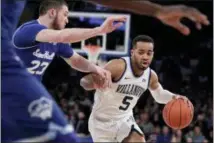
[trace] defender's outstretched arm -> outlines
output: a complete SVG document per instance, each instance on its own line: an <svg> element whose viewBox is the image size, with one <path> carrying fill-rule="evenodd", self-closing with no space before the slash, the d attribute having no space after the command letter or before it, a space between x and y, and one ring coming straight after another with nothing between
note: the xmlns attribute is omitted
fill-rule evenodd
<svg viewBox="0 0 214 143"><path fill-rule="evenodd" d="M171 5L165 6L151 2L147 0L141 0L143 1L135 0L136 1L130 0L91 0L89 1L93 2L107 6L116 9L129 11L138 14L144 15L151 16L158 19L163 23L176 29L182 33L182 34L186 35L190 34L190 29L179 21L183 18L187 18L192 21L196 23L196 28L200 30L202 27L202 25L209 25L209 20L208 20L206 15L205 15L195 8L183 5Z"/></svg>

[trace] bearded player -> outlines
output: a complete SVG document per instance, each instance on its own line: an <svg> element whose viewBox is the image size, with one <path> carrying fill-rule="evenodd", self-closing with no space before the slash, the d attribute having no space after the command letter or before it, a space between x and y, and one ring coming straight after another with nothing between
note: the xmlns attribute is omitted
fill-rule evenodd
<svg viewBox="0 0 214 143"><path fill-rule="evenodd" d="M23 24L16 30L13 36L13 43L16 48L16 52L24 63L30 73L36 77L40 82L44 73L51 62L56 55L61 57L73 68L82 72L90 72L97 73L106 79L107 72L101 68L95 65L84 58L77 53L75 53L68 43L78 42L102 34L111 32L121 26L126 19L126 17L122 16L114 16L108 17L102 25L98 27L92 28L64 28L68 22L68 14L69 12L67 3L63 0L44 0L41 4L39 10L39 18L35 20L30 21ZM112 24L117 21L119 23Z"/></svg>
<svg viewBox="0 0 214 143"><path fill-rule="evenodd" d="M133 47L131 51L131 57L124 57L120 59L115 59L110 61L105 67L106 70L110 71L113 83L111 88L106 89L102 89L102 85L106 84L100 80L99 82L100 78L96 75L92 74L87 75L81 79L81 85L84 89L89 90L96 89L95 99L91 115L89 121L89 130L92 136L94 142L145 142L145 138L142 132L134 120L132 111L141 95L148 89L149 89L155 101L162 104L166 104L168 102L173 99L179 98L183 98L187 103L188 99L186 97L174 94L162 88L162 87L158 80L157 74L149 67L152 61L154 53L154 44L153 39L148 36L142 35L136 37L133 41Z"/></svg>

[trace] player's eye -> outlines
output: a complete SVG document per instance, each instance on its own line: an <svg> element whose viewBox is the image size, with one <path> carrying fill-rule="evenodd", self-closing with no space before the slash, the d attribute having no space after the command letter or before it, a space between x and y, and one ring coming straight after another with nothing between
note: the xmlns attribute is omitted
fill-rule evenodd
<svg viewBox="0 0 214 143"><path fill-rule="evenodd" d="M146 52L142 51L138 51L138 54L144 54Z"/></svg>
<svg viewBox="0 0 214 143"><path fill-rule="evenodd" d="M138 54L143 55L145 53L143 52L138 52Z"/></svg>
<svg viewBox="0 0 214 143"><path fill-rule="evenodd" d="M150 57L152 54L152 52L147 53Z"/></svg>
<svg viewBox="0 0 214 143"><path fill-rule="evenodd" d="M151 51L150 51L146 54L150 56L154 53Z"/></svg>

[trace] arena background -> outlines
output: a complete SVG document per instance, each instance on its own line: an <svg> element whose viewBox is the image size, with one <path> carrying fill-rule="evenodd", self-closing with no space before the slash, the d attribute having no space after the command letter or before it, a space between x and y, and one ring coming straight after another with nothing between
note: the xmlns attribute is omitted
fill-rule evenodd
<svg viewBox="0 0 214 143"><path fill-rule="evenodd" d="M191 100L195 107L194 118L190 126L182 130L172 130L166 126L162 118L162 113L163 105L155 103L153 99L150 95L149 91L142 95L134 111L136 120L140 127L144 132L148 142L213 142L213 81L213 56L213 4L211 0L173 1L174 2L168 0L156 1L159 3L168 5L171 4L184 4L195 7L207 15L211 23L209 26L205 27L200 31L196 30L194 25L191 21L184 19L181 21L185 23L191 28L191 34L188 36L184 36L174 29L163 24L156 19L149 17L138 15L124 11L118 11L81 1L73 1L68 1L70 11L77 12L75 11L88 12L117 13L130 14L131 18L131 22L129 40L131 41L135 36L143 34L151 36L155 42L155 56L151 67L156 71L164 88L176 93L187 96ZM93 95L94 91L88 92L83 90L79 84L81 78L84 74L70 68L63 60L58 57L56 57L46 72L43 78L43 83L54 97L64 112L66 117L75 127L75 129L79 137L81 137L82 141L91 142L91 138L88 129L88 120L93 102ZM38 15L38 9L40 1L33 0L28 2L25 10L20 21L20 24L29 20L36 19ZM111 59L116 58L116 56L106 54L99 57L103 61L99 64L103 64ZM112 34L112 39L117 38L118 35ZM68 27L72 27L72 21L69 21ZM75 25L75 27L79 27L83 25ZM109 44L114 41L110 39Z"/></svg>

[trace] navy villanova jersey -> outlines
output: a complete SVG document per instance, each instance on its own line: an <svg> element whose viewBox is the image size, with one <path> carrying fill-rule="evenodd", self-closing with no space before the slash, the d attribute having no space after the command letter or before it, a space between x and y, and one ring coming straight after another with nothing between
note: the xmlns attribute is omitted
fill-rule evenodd
<svg viewBox="0 0 214 143"><path fill-rule="evenodd" d="M48 28L43 25L39 24L38 20L35 20L25 23L18 28L15 32L12 40L15 47L16 51L19 56L23 61L29 72L34 75L37 79L41 80L44 73L46 69L53 59L55 55L57 55L65 58L69 58L73 55L73 51L69 44L59 43L38 42L35 38L38 33L42 30Z"/></svg>

